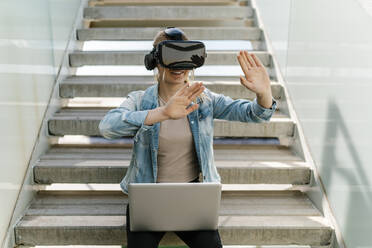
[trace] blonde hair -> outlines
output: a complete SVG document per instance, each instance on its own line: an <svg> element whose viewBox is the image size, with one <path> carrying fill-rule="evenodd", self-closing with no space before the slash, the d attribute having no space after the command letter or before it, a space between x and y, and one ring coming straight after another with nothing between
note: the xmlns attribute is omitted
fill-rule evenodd
<svg viewBox="0 0 372 248"><path fill-rule="evenodd" d="M164 30L159 31L156 35L155 35L153 43L153 47L157 47L155 46L162 41L167 40L169 40ZM189 40L185 34L182 35L182 40Z"/></svg>
<svg viewBox="0 0 372 248"><path fill-rule="evenodd" d="M153 41L153 45L154 49L160 42L167 40L169 40L164 30L160 30L155 36ZM185 83L189 82L189 83L193 83L195 79L194 72L195 69L192 69L191 72L191 82L188 73L188 76L184 82ZM158 68L156 66L153 71L154 73L154 81L159 83L160 79L159 78ZM199 97L202 102L205 98L209 98L203 93ZM182 40L189 40L185 34L186 33L182 34Z"/></svg>

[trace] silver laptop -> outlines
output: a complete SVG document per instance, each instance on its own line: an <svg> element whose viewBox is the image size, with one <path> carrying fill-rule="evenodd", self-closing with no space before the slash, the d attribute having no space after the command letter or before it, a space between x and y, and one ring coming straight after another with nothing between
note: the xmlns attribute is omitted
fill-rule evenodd
<svg viewBox="0 0 372 248"><path fill-rule="evenodd" d="M130 224L130 231L180 231L203 230L216 230L218 227L218 220L221 195L221 183L215 182L196 182L194 183L131 183L128 185Z"/></svg>

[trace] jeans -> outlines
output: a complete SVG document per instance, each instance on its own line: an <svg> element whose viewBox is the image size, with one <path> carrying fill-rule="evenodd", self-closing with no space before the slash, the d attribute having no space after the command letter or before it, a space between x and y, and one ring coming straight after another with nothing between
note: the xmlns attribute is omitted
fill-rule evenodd
<svg viewBox="0 0 372 248"><path fill-rule="evenodd" d="M208 230L186 231L175 231L175 233L180 239L184 241L187 246L191 248L222 248L222 244L219 233L217 228L217 230ZM164 231L130 231L129 205L128 203L126 211L126 220L127 244L127 248L157 248L162 238L166 232ZM198 178L195 178L192 182L199 182Z"/></svg>

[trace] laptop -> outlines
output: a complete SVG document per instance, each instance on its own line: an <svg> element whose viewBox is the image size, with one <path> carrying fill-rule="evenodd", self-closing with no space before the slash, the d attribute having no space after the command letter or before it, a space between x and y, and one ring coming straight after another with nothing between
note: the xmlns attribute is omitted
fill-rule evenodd
<svg viewBox="0 0 372 248"><path fill-rule="evenodd" d="M222 186L220 182L199 182L191 183L188 182L184 183L131 183L128 185L130 224L130 231L181 231L204 230L217 230Z"/></svg>

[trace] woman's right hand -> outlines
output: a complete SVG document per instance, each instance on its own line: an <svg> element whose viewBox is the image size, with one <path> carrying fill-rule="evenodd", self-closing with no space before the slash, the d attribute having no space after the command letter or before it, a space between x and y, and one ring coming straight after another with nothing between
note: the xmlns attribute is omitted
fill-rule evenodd
<svg viewBox="0 0 372 248"><path fill-rule="evenodd" d="M200 95L204 91L205 87L203 86L202 82L196 82L189 86L189 83L186 83L171 97L163 108L163 113L170 119L179 119L184 117L196 110L199 106L195 103L187 108L191 103L191 102L195 102L196 97Z"/></svg>
<svg viewBox="0 0 372 248"><path fill-rule="evenodd" d="M187 108L193 100L195 102L196 97L200 95L204 91L205 87L203 86L201 82L195 82L193 85L189 86L189 83L185 83L168 101L165 106L160 107L150 110L147 115L144 122L145 125L152 125L155 123L170 119L179 119L187 115L192 112L198 108L198 104L195 103L191 106Z"/></svg>

